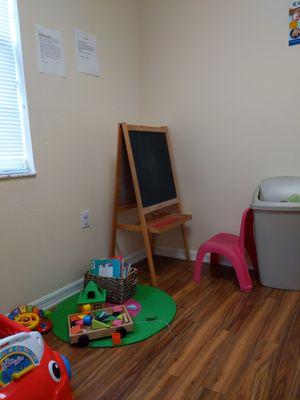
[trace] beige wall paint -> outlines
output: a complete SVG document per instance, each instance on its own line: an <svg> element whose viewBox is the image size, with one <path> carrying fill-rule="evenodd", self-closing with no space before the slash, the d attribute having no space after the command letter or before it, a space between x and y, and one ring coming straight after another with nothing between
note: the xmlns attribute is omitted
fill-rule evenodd
<svg viewBox="0 0 300 400"><path fill-rule="evenodd" d="M251 1L229 0L225 2L204 0L19 0L21 28L33 147L38 176L34 178L0 181L1 207L0 213L1 239L0 243L1 265L0 311L7 311L15 305L35 299L81 277L90 257L104 256L108 250L117 122L121 120L149 124L167 124L170 129L177 173L185 209L193 214L191 226L191 248L196 249L201 242L217 231L237 231L242 210L248 204L255 186L262 177L280 174L299 174L300 161L298 150L300 142L297 112L299 105L296 71L300 56L299 47L287 48L287 3L280 1ZM34 28L35 23L60 30L63 34L67 79L38 74ZM75 70L74 33L75 26L97 35L102 75L100 79L80 74ZM118 240L126 253L140 248L137 235ZM91 211L91 229L79 230L79 212L87 208ZM178 236L165 234L159 244L175 247L182 246Z"/></svg>
<svg viewBox="0 0 300 400"><path fill-rule="evenodd" d="M26 303L82 277L89 258L107 255L109 241L114 165L116 145L117 122L121 120L136 121L138 108L139 43L138 22L138 4L136 0L19 0L19 10L32 138L37 177L31 178L0 181L1 206L0 213L1 238L0 243L1 270L0 311L4 312L21 303ZM36 23L62 31L63 37L67 79L39 74L37 65L35 33L34 28ZM97 37L101 71L101 79L78 73L75 69L74 32L75 27L91 32ZM91 229L79 230L79 213L83 209L90 209ZM128 239L127 244L123 241L122 247L129 251L135 250L139 245Z"/></svg>
<svg viewBox="0 0 300 400"><path fill-rule="evenodd" d="M300 101L297 85L297 66L300 62L300 47L288 48L287 39L288 2L281 1L239 0L218 1L204 0L145 0L143 4L143 52L142 56L143 68L143 119L152 123L169 125L175 156L175 164L185 209L194 215L191 225L191 248L195 249L212 234L222 231L238 232L242 209L248 206L253 191L261 178L286 174L299 175L300 163L299 107ZM178 236L167 234L160 243L169 246L182 246Z"/></svg>

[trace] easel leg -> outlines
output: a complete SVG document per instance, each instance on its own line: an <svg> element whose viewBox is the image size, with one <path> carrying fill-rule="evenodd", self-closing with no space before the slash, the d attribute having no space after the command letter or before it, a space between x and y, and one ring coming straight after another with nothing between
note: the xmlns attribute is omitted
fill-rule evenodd
<svg viewBox="0 0 300 400"><path fill-rule="evenodd" d="M151 244L148 231L146 229L143 230L143 235L146 252L148 262L150 273L151 278L151 282L153 286L157 286L157 282L155 269L153 260L153 256L151 246Z"/></svg>
<svg viewBox="0 0 300 400"><path fill-rule="evenodd" d="M118 214L117 200L117 196L116 196L112 219L111 242L110 240L110 257L114 257L115 255L116 242L117 232Z"/></svg>
<svg viewBox="0 0 300 400"><path fill-rule="evenodd" d="M117 156L116 164L115 179L115 183L114 200L113 205L112 226L110 248L110 257L113 257L115 255L116 239L117 232L118 214L118 205L120 194L120 189L121 183L120 179L121 173L121 168L122 146L122 129L121 124L118 124L118 133Z"/></svg>
<svg viewBox="0 0 300 400"><path fill-rule="evenodd" d="M185 250L186 256L187 261L191 261L190 255L190 251L188 241L188 237L186 228L185 224L182 224L181 227L181 229L183 237Z"/></svg>
<svg viewBox="0 0 300 400"><path fill-rule="evenodd" d="M189 247L187 231L185 224L182 224L181 227L181 229L183 237L184 244L186 256L187 261L191 261L190 255L190 251ZM183 213L182 205L180 201L177 206L177 208L179 213Z"/></svg>

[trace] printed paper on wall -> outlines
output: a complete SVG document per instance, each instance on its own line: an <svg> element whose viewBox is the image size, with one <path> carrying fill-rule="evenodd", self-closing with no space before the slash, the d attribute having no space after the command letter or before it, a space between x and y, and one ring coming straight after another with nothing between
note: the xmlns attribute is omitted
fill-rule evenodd
<svg viewBox="0 0 300 400"><path fill-rule="evenodd" d="M299 0L297 1L292 1L290 5L289 12L289 46L292 46L300 44L300 2Z"/></svg>

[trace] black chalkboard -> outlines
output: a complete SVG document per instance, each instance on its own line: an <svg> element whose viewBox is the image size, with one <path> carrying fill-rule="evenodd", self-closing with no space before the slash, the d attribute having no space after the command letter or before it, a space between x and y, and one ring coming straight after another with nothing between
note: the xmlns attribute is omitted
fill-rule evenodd
<svg viewBox="0 0 300 400"><path fill-rule="evenodd" d="M147 207L171 200L177 198L176 190L170 158L167 140L165 132L157 132L129 130L129 136L139 184L143 207Z"/></svg>
<svg viewBox="0 0 300 400"><path fill-rule="evenodd" d="M119 207L125 206L136 203L136 200L130 167L124 139L123 134L120 139L121 141L121 146L120 169L120 190L118 202Z"/></svg>

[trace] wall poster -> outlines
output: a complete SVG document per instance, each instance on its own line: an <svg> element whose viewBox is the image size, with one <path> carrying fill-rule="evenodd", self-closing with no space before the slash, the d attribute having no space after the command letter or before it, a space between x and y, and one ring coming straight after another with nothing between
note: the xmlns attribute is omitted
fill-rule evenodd
<svg viewBox="0 0 300 400"><path fill-rule="evenodd" d="M64 56L62 44L62 32L49 28L42 27L41 25L36 25L37 48L38 54L38 59L39 71L42 73L55 75L65 77L65 71Z"/></svg>
<svg viewBox="0 0 300 400"><path fill-rule="evenodd" d="M96 37L86 32L79 29L75 29L76 52L77 66L77 70L80 72L96 76L100 76L99 66L98 61L97 50Z"/></svg>
<svg viewBox="0 0 300 400"><path fill-rule="evenodd" d="M292 1L290 4L289 13L289 46L292 46L300 44L300 0L296 1Z"/></svg>

